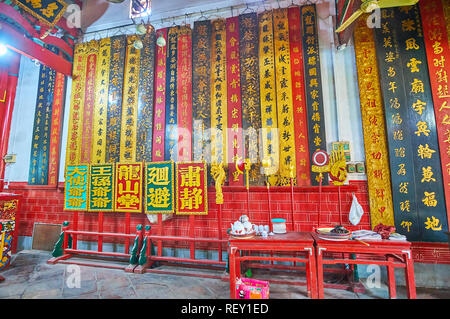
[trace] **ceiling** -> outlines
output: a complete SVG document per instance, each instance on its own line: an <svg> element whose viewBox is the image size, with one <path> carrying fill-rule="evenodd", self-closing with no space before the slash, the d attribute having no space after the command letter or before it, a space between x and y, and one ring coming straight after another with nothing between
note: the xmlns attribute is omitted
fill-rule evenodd
<svg viewBox="0 0 450 319"><path fill-rule="evenodd" d="M172 25L173 24L192 23L197 20L202 16L201 11L209 19L234 15L244 12L256 11L260 12L270 8L287 7L293 4L303 5L307 0L152 0L152 11L150 17L150 23L158 28ZM129 17L130 0L126 0L121 4L109 3L105 13L95 22L91 26L86 29L85 33L94 33L104 30L133 24L133 22ZM309 3L317 3L319 16L329 16L334 9L334 0L310 0ZM143 19L146 23L147 18Z"/></svg>
<svg viewBox="0 0 450 319"><path fill-rule="evenodd" d="M165 19L180 16L190 15L202 11L208 11L231 6L245 6L246 2L255 2L255 0L250 0L248 1L242 0L161 0L152 0L152 12L150 18L150 22L153 24L161 22L161 19ZM133 22L129 17L130 0L126 0L122 3L117 4L113 3L110 3L105 13L85 31L88 32L86 33L99 31L110 28L132 24ZM269 0L265 2L271 2Z"/></svg>

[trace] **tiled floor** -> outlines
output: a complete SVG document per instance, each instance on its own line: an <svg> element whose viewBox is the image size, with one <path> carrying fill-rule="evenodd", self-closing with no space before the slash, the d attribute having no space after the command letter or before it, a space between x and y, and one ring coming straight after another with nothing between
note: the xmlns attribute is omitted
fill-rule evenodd
<svg viewBox="0 0 450 319"><path fill-rule="evenodd" d="M229 297L229 286L227 280L151 273L139 274L128 273L122 270L107 269L95 267L83 266L74 267L67 264L59 264L51 265L46 263L50 256L50 252L29 250L20 252L14 256L11 266L0 274L7 279L0 284L0 298L28 299L35 298L66 299L93 299L129 298L174 299L186 298L195 299L224 299ZM354 293L350 291L334 289L325 289L325 298L342 299L371 299L388 298L387 287L383 286L377 289L368 289L363 293ZM306 299L306 286L270 284L270 297L276 299ZM417 298L431 299L450 298L450 289L429 289L417 288ZM407 298L404 287L398 287L398 298ZM215 271L214 275L227 275L224 273ZM74 279L79 270L79 282Z"/></svg>

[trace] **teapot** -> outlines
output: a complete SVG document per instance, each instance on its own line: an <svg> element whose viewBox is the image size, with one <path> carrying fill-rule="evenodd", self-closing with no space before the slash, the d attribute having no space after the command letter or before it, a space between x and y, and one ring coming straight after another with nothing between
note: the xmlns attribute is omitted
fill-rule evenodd
<svg viewBox="0 0 450 319"><path fill-rule="evenodd" d="M245 233L245 229L243 224L239 221L237 221L233 224L231 224L232 232L232 233L237 234L243 234Z"/></svg>

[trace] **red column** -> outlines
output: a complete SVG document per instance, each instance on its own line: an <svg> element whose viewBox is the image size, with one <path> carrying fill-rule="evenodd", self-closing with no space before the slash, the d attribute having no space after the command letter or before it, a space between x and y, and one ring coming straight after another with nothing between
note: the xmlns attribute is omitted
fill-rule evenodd
<svg viewBox="0 0 450 319"><path fill-rule="evenodd" d="M3 157L7 154L12 114L13 110L19 71L20 59L20 55L9 50L4 56L0 56L0 192L2 192L4 186L5 164Z"/></svg>

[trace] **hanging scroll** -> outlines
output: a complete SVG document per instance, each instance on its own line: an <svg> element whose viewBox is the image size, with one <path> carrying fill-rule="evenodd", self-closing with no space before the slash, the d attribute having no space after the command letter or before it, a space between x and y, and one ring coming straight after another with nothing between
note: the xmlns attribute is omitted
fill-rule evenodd
<svg viewBox="0 0 450 319"><path fill-rule="evenodd" d="M174 213L175 209L174 188L175 187L174 180L174 162L158 162L156 163L147 163L145 167L145 213Z"/></svg>
<svg viewBox="0 0 450 319"><path fill-rule="evenodd" d="M290 185L290 177L294 177L294 184L296 179L296 157L295 159L296 151L294 125L294 119L292 91L289 35L289 31L287 9L276 9L273 16L274 33L275 68L277 81L277 104L279 128L279 144L280 156L279 185Z"/></svg>
<svg viewBox="0 0 450 319"><path fill-rule="evenodd" d="M82 130L81 147L81 163L90 163L92 156L91 151L93 127L93 121L94 107L96 92L95 80L96 76L97 61L98 55L99 41L92 40L87 43L86 56L87 54L86 63L86 71L85 93L84 97L83 120Z"/></svg>
<svg viewBox="0 0 450 319"><path fill-rule="evenodd" d="M170 27L168 31L167 52L166 83L166 101L165 124L165 160L177 161L177 144L178 140L177 125L177 83L178 61L178 56L177 52L178 48L178 32L179 26Z"/></svg>
<svg viewBox="0 0 450 319"><path fill-rule="evenodd" d="M393 9L382 9L381 14L381 21L383 28L375 28L375 41L380 77L380 84L385 107L385 118L391 175L393 206L396 231L406 235L409 240L415 240L419 238L418 216L416 204L414 172L414 155L411 143L411 133L407 121L407 109L405 85L403 85L402 66L401 58L399 54L398 30L395 26L395 13ZM373 179L384 179L383 173L375 169ZM378 131L372 131L369 138L375 140L380 138ZM377 118L372 116L371 122L377 125Z"/></svg>
<svg viewBox="0 0 450 319"><path fill-rule="evenodd" d="M261 170L261 160L259 155L258 142L259 138L258 134L261 127L261 111L259 106L260 100L260 90L258 64L259 66L258 51L259 46L258 31L258 22L256 13L248 13L239 16L239 47L240 65L241 87L242 109L242 123L243 121L245 159L248 159L252 165L249 174L249 183L252 185L262 185L264 180Z"/></svg>
<svg viewBox="0 0 450 319"><path fill-rule="evenodd" d="M139 85L137 117L136 144L136 161L152 161L152 144L153 122L154 77L155 59L155 29L151 26L147 26L147 33L140 37L144 47L140 50Z"/></svg>
<svg viewBox="0 0 450 319"><path fill-rule="evenodd" d="M226 65L227 91L227 105L228 111L227 115L228 129L227 133L228 155L228 172L229 176L228 181L230 186L244 186L243 172L237 167L237 163L242 163L244 160L243 146L242 117L241 92L240 79L239 50L239 17L226 18L226 49L227 61Z"/></svg>
<svg viewBox="0 0 450 319"><path fill-rule="evenodd" d="M39 75L39 81L37 95L35 114L31 147L30 165L29 176L29 185L47 185L48 181L49 156L51 133L52 109L56 72L47 66L41 65ZM51 51L56 52L55 47L50 47Z"/></svg>
<svg viewBox="0 0 450 319"><path fill-rule="evenodd" d="M224 19L217 19L212 22L212 41L211 64L211 163L225 163L227 159L227 144L226 140L227 118L227 90L226 67L226 25Z"/></svg>
<svg viewBox="0 0 450 319"><path fill-rule="evenodd" d="M143 163L116 163L115 195L114 208L115 212L127 212L138 213L142 212L142 200L143 196L142 192L143 184Z"/></svg>
<svg viewBox="0 0 450 319"><path fill-rule="evenodd" d="M60 149L60 139L63 115L65 96L65 78L64 74L60 73L56 73L55 81L53 102L52 111L50 143L49 163L48 174L48 185L52 185L56 186L58 182L59 161Z"/></svg>
<svg viewBox="0 0 450 319"><path fill-rule="evenodd" d="M114 179L115 175L114 172L115 166L112 162L111 164L91 164L89 167L88 188L89 192L88 201L88 205L87 210L92 212L99 211L110 211L110 212L114 210Z"/></svg>
<svg viewBox="0 0 450 319"><path fill-rule="evenodd" d="M13 3L18 5L22 9L36 18L42 23L50 27L54 27L58 22L65 12L68 5L65 1L61 0L33 0L35 1L27 0L13 0Z"/></svg>
<svg viewBox="0 0 450 319"><path fill-rule="evenodd" d="M449 40L446 28L446 22L441 0L430 0L425 3L420 1L420 8L423 19L423 27L424 37L428 61L428 69L430 77L436 123L439 145L444 188L446 202L447 220L450 220L450 94L444 92L448 86L448 76L450 73L450 67L447 59L450 59L450 53ZM450 2L446 5L450 9Z"/></svg>
<svg viewBox="0 0 450 319"><path fill-rule="evenodd" d="M278 173L279 165L279 143L277 113L277 88L275 78L274 34L273 25L273 14L271 10L263 13L259 14L258 18L259 22L259 62L260 84L261 123L262 127L261 134L261 141L262 145L260 147L261 157L267 161L267 166L264 173L268 175L274 175Z"/></svg>
<svg viewBox="0 0 450 319"><path fill-rule="evenodd" d="M189 163L176 163L176 172L177 176L176 181L177 185L176 188L177 196L176 213L179 214L202 215L206 215L208 206L207 201L207 167L205 162L193 162Z"/></svg>
<svg viewBox="0 0 450 319"><path fill-rule="evenodd" d="M210 129L211 121L210 105L211 93L211 42L212 28L211 21L197 21L194 23L193 38L193 62L192 94L193 120L193 161L200 161L204 160L209 163L211 159Z"/></svg>
<svg viewBox="0 0 450 319"><path fill-rule="evenodd" d="M109 71L109 82L107 112L107 119L106 150L105 161L114 163L120 161L120 151L122 104L123 99L122 96L123 92L124 72L127 41L125 36L116 36L111 38L111 57Z"/></svg>
<svg viewBox="0 0 450 319"><path fill-rule="evenodd" d="M132 162L136 160L136 143L137 119L139 95L139 82L138 82L140 71L140 50L136 49L133 43L140 38L136 35L132 35L127 37L127 49L125 69L124 82L123 97L122 118L120 144L120 162Z"/></svg>
<svg viewBox="0 0 450 319"><path fill-rule="evenodd" d="M326 140L324 116L323 103L323 97L321 79L320 59L319 52L318 29L315 5L301 6L301 26L304 64L305 68L305 82L306 100L308 120L308 130L309 146L310 162L313 154L318 150L326 150ZM319 177L318 173L311 172L311 185L319 185ZM321 184L328 184L328 176L325 174Z"/></svg>
<svg viewBox="0 0 450 319"><path fill-rule="evenodd" d="M83 116L84 94L86 59L86 43L82 43L75 46L73 68L72 81L71 98L67 145L67 149L65 165L69 165L81 163L81 139L83 131Z"/></svg>
<svg viewBox="0 0 450 319"><path fill-rule="evenodd" d="M414 155L414 176L416 180L416 201L419 214L420 241L431 242L447 242L448 238L445 233L448 227L440 158L435 116L429 76L427 59L420 14L418 5L409 7L395 8L396 20L399 37L400 54L402 58L403 80L406 87L406 99L408 114L408 121L411 131L411 138ZM439 50L438 45L434 49Z"/></svg>
<svg viewBox="0 0 450 319"><path fill-rule="evenodd" d="M178 39L178 63L177 95L178 99L177 103L178 109L177 116L178 114L178 151L177 160L180 162L187 162L192 160L192 36L190 26L184 26L180 28Z"/></svg>
<svg viewBox="0 0 450 319"><path fill-rule="evenodd" d="M93 109L92 149L91 154L91 159L90 163L105 163L106 148L107 120L107 114L108 94L109 80L111 52L111 38L104 38L99 41L99 46L97 60L98 61L96 70L95 81L95 99Z"/></svg>
<svg viewBox="0 0 450 319"><path fill-rule="evenodd" d="M368 28L364 21L366 21L363 17L358 20L354 35L356 60L359 88L363 131L367 173L371 223L373 228L380 223L393 226L394 222L388 155L385 133L384 114L379 81L373 30ZM374 132L378 133L379 138L374 140L371 137Z"/></svg>
<svg viewBox="0 0 450 319"><path fill-rule="evenodd" d="M89 165L67 165L65 173L66 178L65 181L65 191L64 206L64 210L69 211L83 211L87 210L88 194L88 173Z"/></svg>
<svg viewBox="0 0 450 319"><path fill-rule="evenodd" d="M162 46L157 46L156 53L155 87L154 114L153 150L153 161L164 161L165 147L165 105L166 83L166 51L167 45ZM156 37L162 37L167 43L167 28L157 30Z"/></svg>
<svg viewBox="0 0 450 319"><path fill-rule="evenodd" d="M308 121L306 106L306 100L304 82L303 53L300 26L300 7L288 7L289 33L289 38L291 65L292 94L293 104L293 114L295 132L296 164L296 168L297 186L306 186L311 185L308 138L308 129L307 125Z"/></svg>

